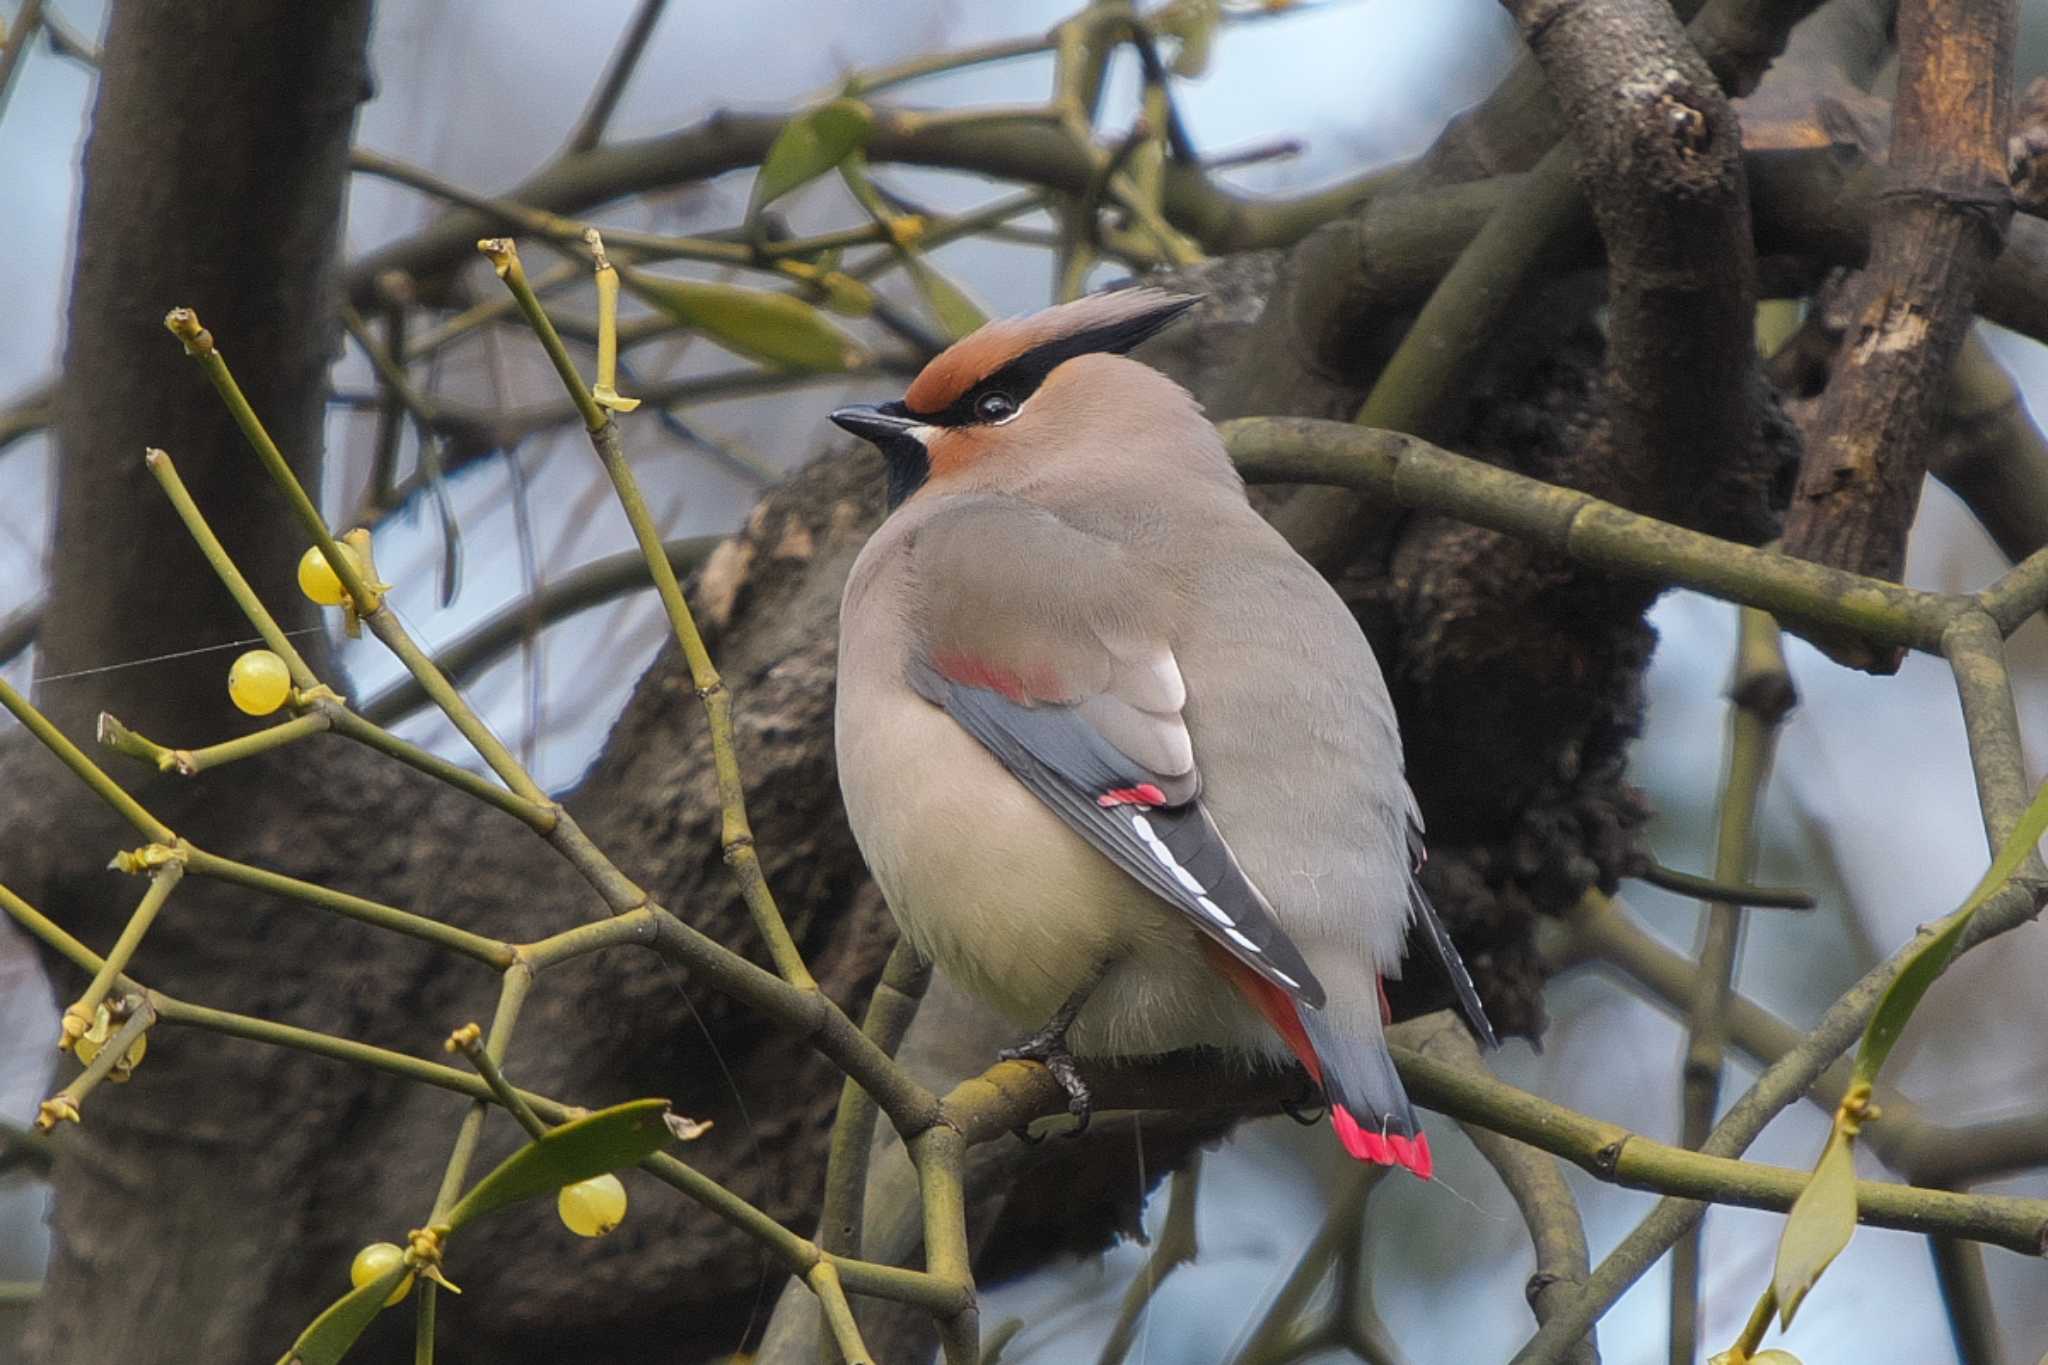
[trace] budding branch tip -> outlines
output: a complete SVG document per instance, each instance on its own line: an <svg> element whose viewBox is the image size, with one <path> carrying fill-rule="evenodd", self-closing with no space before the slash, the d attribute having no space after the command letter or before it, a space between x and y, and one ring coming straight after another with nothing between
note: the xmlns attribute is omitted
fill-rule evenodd
<svg viewBox="0 0 2048 1365"><path fill-rule="evenodd" d="M166 326L185 346L189 354L197 356L213 351L214 343L210 333L202 326L195 312L188 307L176 307L167 313L164 320Z"/></svg>
<svg viewBox="0 0 2048 1365"><path fill-rule="evenodd" d="M477 247L490 261L496 274L502 279L507 278L518 262L516 246L511 238L499 237L478 240Z"/></svg>

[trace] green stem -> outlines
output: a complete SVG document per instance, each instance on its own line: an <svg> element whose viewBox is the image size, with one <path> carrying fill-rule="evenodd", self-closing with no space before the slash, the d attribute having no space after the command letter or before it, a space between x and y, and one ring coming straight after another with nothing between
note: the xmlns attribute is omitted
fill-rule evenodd
<svg viewBox="0 0 2048 1365"><path fill-rule="evenodd" d="M1717 538L1631 512L1581 492L1536 480L1443 450L1409 435L1305 418L1250 418L1223 423L1219 429L1244 475L1257 481L1338 484L1505 533L1629 576L1692 589L1755 607L1809 628L1861 636L1877 644L1937 651L1949 621L1976 606L1967 598L1922 591Z"/></svg>
<svg viewBox="0 0 2048 1365"><path fill-rule="evenodd" d="M212 530L180 478L169 454L153 447L145 452L145 464L162 488L192 538L244 614L270 650L284 659L296 687L307 692L319 685L319 680L265 607Z"/></svg>
<svg viewBox="0 0 2048 1365"><path fill-rule="evenodd" d="M555 827L560 809L546 799L536 802L402 739L336 702L322 700L315 705L336 734L358 741L517 818L544 837Z"/></svg>
<svg viewBox="0 0 2048 1365"><path fill-rule="evenodd" d="M165 318L166 325L184 345L188 354L197 360L221 396L241 431L344 586L361 614L366 617L378 609L380 594L349 557L344 555L326 523L244 394L211 336L190 308L174 308Z"/></svg>
<svg viewBox="0 0 2048 1365"><path fill-rule="evenodd" d="M862 1338L834 1264L829 1260L820 1259L811 1269L805 1280L816 1296L833 1339L847 1365L872 1365L873 1358Z"/></svg>
<svg viewBox="0 0 2048 1365"><path fill-rule="evenodd" d="M128 998L133 1007L119 1029L109 1038L82 1073L41 1105L35 1125L38 1131L47 1132L59 1121L79 1122L81 1104L92 1090L124 1061L133 1045L157 1022L158 1015L147 998L139 995Z"/></svg>
<svg viewBox="0 0 2048 1365"><path fill-rule="evenodd" d="M112 947L81 996L64 1011L62 1046L68 1047L91 1026L96 1011L125 969L172 891L182 878L185 869L182 860L171 858L151 872L149 886Z"/></svg>
<svg viewBox="0 0 2048 1365"><path fill-rule="evenodd" d="M0 678L0 707L4 707L98 796L147 838L156 843L170 845L177 843L177 836L116 783L67 738L24 697L4 680Z"/></svg>
<svg viewBox="0 0 2048 1365"><path fill-rule="evenodd" d="M433 1365L436 1327L438 1286L433 1280L422 1277L417 1282L416 1329L415 1334L414 1365Z"/></svg>
<svg viewBox="0 0 2048 1365"><path fill-rule="evenodd" d="M509 1082L488 1048L469 1038L457 1044L451 1038L451 1043L468 1059L489 1086L498 1103L510 1113L531 1138L537 1139L547 1134L548 1126L534 1112L521 1095Z"/></svg>
<svg viewBox="0 0 2048 1365"><path fill-rule="evenodd" d="M478 1097L463 1118L427 1223L431 1226L446 1221L447 1214L459 1198L468 1169L473 1160L489 1105L484 1097ZM533 973L522 964L514 963L503 975L496 1010L483 1050L494 1062L502 1058L533 980Z"/></svg>
<svg viewBox="0 0 2048 1365"><path fill-rule="evenodd" d="M968 1297L968 1305L937 1323L947 1365L979 1365L978 1316L972 1302L971 1251L967 1235L964 1184L965 1141L960 1129L948 1123L936 1124L908 1142L909 1152L917 1170L922 1203L927 1273L960 1287Z"/></svg>
<svg viewBox="0 0 2048 1365"><path fill-rule="evenodd" d="M168 748L130 730L109 713L101 713L97 737L103 746L153 765L161 772L173 772L189 777L210 769L265 753L330 729L330 719L317 708L330 703L316 702L316 711L235 739L192 750Z"/></svg>
<svg viewBox="0 0 2048 1365"><path fill-rule="evenodd" d="M1721 802L1714 874L1718 882L1739 882L1747 879L1755 856L1755 825L1774 757L1779 724L1794 704L1794 694L1775 623L1764 613L1745 607L1740 613L1737 655L1729 692L1733 709L1729 720L1728 763ZM1721 1094L1730 1001L1742 927L1743 910L1733 902L1715 901L1705 907L1688 1021L1681 1096L1681 1146L1696 1149L1710 1133ZM1687 1232L1674 1249L1670 1287L1669 1352L1673 1365L1692 1365L1698 1349L1700 1273L1704 1219Z"/></svg>
<svg viewBox="0 0 2048 1365"><path fill-rule="evenodd" d="M1643 881L1673 893L1702 900L1732 904L1752 908L1811 910L1817 904L1812 894L1796 888L1761 887L1696 875L1651 863L1638 875Z"/></svg>
<svg viewBox="0 0 2048 1365"><path fill-rule="evenodd" d="M862 1247L866 1188L873 1134L878 1108L872 1096L850 1077L843 1084L828 1148L824 1196L817 1241L826 1254L857 1255ZM905 938L897 941L870 998L861 1032L892 1059L918 1009L930 977L930 969Z"/></svg>
<svg viewBox="0 0 2048 1365"><path fill-rule="evenodd" d="M229 859L186 845L187 872L301 901L355 920L437 944L503 971L516 958L510 945L403 910Z"/></svg>
<svg viewBox="0 0 2048 1365"><path fill-rule="evenodd" d="M653 518L621 446L617 425L593 399L525 276L514 245L502 239L484 246L498 274L517 300L587 424L591 442L629 520L691 674L708 721L722 809L721 845L748 909L782 977L798 989L815 990L816 986L766 883L747 813L731 715L731 695L710 658Z"/></svg>

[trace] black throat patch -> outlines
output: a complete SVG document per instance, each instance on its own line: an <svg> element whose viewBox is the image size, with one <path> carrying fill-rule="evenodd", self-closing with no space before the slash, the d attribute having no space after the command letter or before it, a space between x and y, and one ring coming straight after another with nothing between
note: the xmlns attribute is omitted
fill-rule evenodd
<svg viewBox="0 0 2048 1365"><path fill-rule="evenodd" d="M928 481L931 471L929 453L923 443L907 431L895 433L876 443L885 461L885 492L887 508L893 511ZM901 401L880 405L877 411L887 416L906 417L913 416Z"/></svg>

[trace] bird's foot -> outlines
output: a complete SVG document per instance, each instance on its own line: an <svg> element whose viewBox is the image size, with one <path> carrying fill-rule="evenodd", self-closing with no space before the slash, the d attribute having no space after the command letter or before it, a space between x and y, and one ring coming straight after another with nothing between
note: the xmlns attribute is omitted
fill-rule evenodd
<svg viewBox="0 0 2048 1365"><path fill-rule="evenodd" d="M1068 1096L1068 1110L1079 1120L1077 1125L1066 1136L1078 1136L1088 1128L1092 1115L1092 1096L1066 1043L1066 1026L1071 1020L1057 1019L1013 1047L1003 1049L997 1054L1000 1060L1036 1061L1045 1066Z"/></svg>
<svg viewBox="0 0 2048 1365"><path fill-rule="evenodd" d="M1300 1095L1280 1101L1281 1111L1295 1122L1303 1126L1315 1126L1321 1122L1329 1107L1320 1089L1311 1083Z"/></svg>

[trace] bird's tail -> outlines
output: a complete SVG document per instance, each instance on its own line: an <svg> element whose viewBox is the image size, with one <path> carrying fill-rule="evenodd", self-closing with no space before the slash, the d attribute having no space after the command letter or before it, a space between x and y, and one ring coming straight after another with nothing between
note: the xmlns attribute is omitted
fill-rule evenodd
<svg viewBox="0 0 2048 1365"><path fill-rule="evenodd" d="M1352 1001L1332 1000L1324 1010L1296 1010L1300 1025L1319 1062L1333 1126L1346 1151L1357 1159L1404 1167L1425 1180L1431 1177L1433 1162L1428 1143L1403 1088L1386 1044L1377 1000L1359 1010Z"/></svg>
<svg viewBox="0 0 2048 1365"><path fill-rule="evenodd" d="M1323 1010L1302 1009L1284 992L1222 951L1215 951L1209 957L1284 1040L1329 1099L1331 1124L1345 1150L1356 1159L1404 1167L1422 1179L1431 1179L1434 1158L1396 1071L1384 1037L1385 997L1377 985L1366 1000L1356 992L1334 994Z"/></svg>

